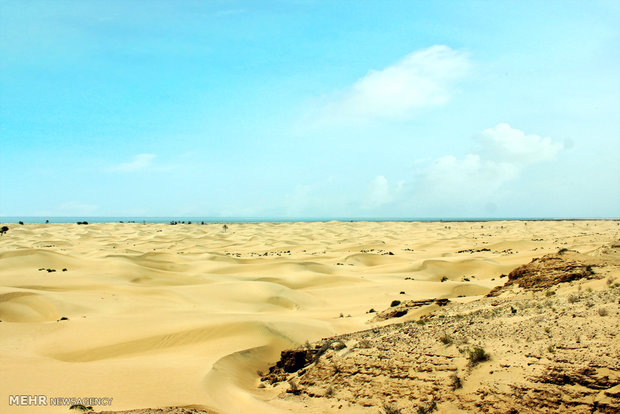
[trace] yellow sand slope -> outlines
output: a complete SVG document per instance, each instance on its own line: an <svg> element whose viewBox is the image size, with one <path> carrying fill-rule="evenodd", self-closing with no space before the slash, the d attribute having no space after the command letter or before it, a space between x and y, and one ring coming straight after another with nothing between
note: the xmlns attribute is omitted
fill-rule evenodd
<svg viewBox="0 0 620 414"><path fill-rule="evenodd" d="M226 232L221 225L115 224L40 224L12 225L0 242L0 412L25 413L25 408L8 405L10 395L36 394L51 397L113 397L112 407L94 407L113 410L192 404L225 413L279 412L271 394L257 388L259 380L257 373L279 358L280 350L325 337L371 328L369 309L384 310L393 300L447 298L469 302L505 281L499 276L536 257L565 247L585 252L618 238L620 227L616 221L547 222L427 223L281 223L229 224ZM27 407L29 413L69 412L67 407Z"/></svg>

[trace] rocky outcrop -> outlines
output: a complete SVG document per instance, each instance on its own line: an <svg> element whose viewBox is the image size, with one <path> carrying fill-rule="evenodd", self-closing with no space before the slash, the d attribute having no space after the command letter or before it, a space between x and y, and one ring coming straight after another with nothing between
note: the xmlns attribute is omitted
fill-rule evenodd
<svg viewBox="0 0 620 414"><path fill-rule="evenodd" d="M378 313L373 319L373 321L380 321L395 318L401 317L407 314L410 310L427 306L434 304L440 306L444 306L450 302L446 297L441 299L412 300L401 302L396 300L397 304L383 311Z"/></svg>
<svg viewBox="0 0 620 414"><path fill-rule="evenodd" d="M285 380L288 374L297 372L315 362L329 349L341 349L345 347L343 341L333 340L324 340L313 348L308 348L292 350L282 350L280 359L274 366L270 367L269 371L266 375L262 376L261 380L271 383L271 384Z"/></svg>
<svg viewBox="0 0 620 414"><path fill-rule="evenodd" d="M593 269L599 262L596 258L572 251L564 249L556 253L543 256L539 258L535 258L531 262L516 268L509 273L507 282L502 286L497 287L487 294L487 296L496 296L510 287L517 286L524 289L533 290L540 290L547 289L557 284L569 282L585 278L589 279L598 277Z"/></svg>

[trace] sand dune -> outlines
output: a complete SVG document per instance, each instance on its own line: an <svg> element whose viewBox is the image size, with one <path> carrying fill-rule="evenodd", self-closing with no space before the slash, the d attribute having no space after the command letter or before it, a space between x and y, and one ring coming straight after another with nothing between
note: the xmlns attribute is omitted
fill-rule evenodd
<svg viewBox="0 0 620 414"><path fill-rule="evenodd" d="M222 413L288 412L272 390L258 388L260 371L279 358L279 351L328 336L344 334L395 322L373 320L374 312L389 308L392 301L445 298L464 303L480 297L506 280L500 276L538 256L569 247L586 253L619 238L620 226L614 221L554 221L546 222L420 223L331 222L327 223L231 223L225 232L221 224L158 224L112 223L81 226L73 224L9 224L10 231L0 238L0 376L0 412L67 413L67 407L8 407L8 395L34 394L58 397L113 397L112 407L94 407L99 410L123 410L150 407L191 405ZM401 320L413 320L438 307L430 304L407 314Z"/></svg>

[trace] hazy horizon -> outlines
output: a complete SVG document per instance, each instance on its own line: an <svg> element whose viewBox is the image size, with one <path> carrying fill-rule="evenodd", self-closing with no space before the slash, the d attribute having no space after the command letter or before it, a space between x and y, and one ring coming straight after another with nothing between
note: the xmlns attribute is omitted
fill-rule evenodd
<svg viewBox="0 0 620 414"><path fill-rule="evenodd" d="M523 221L619 221L620 217L481 217L311 217L233 217L193 216L0 216L0 223L12 223L16 224L21 221L27 224L55 223L64 224L73 224L79 221L86 221L90 224L101 223L147 223L166 224L172 222L179 224L209 224L236 223L240 224L247 223L282 223L343 222L467 222Z"/></svg>

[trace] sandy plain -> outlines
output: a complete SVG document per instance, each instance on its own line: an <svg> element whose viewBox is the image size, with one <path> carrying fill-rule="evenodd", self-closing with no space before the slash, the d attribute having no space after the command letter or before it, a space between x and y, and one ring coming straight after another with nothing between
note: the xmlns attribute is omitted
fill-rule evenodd
<svg viewBox="0 0 620 414"><path fill-rule="evenodd" d="M325 338L394 324L394 319L377 320L371 310L384 311L395 300L405 301L442 298L464 305L479 299L506 280L500 276L531 260L564 248L587 253L620 239L619 221L497 221L489 222L365 222L297 223L230 223L226 231L221 224L144 224L124 223L7 225L11 228L0 240L0 412L14 413L69 413L68 406L9 406L9 395L42 395L50 397L113 397L111 406L96 406L94 410L126 410L150 407L190 406L210 412L227 413L319 412L353 412L357 409L328 404L310 408L307 403L283 400L281 387L261 387L260 374L279 359L281 351ZM398 319L398 323L413 321L440 308L435 303L417 308Z"/></svg>

